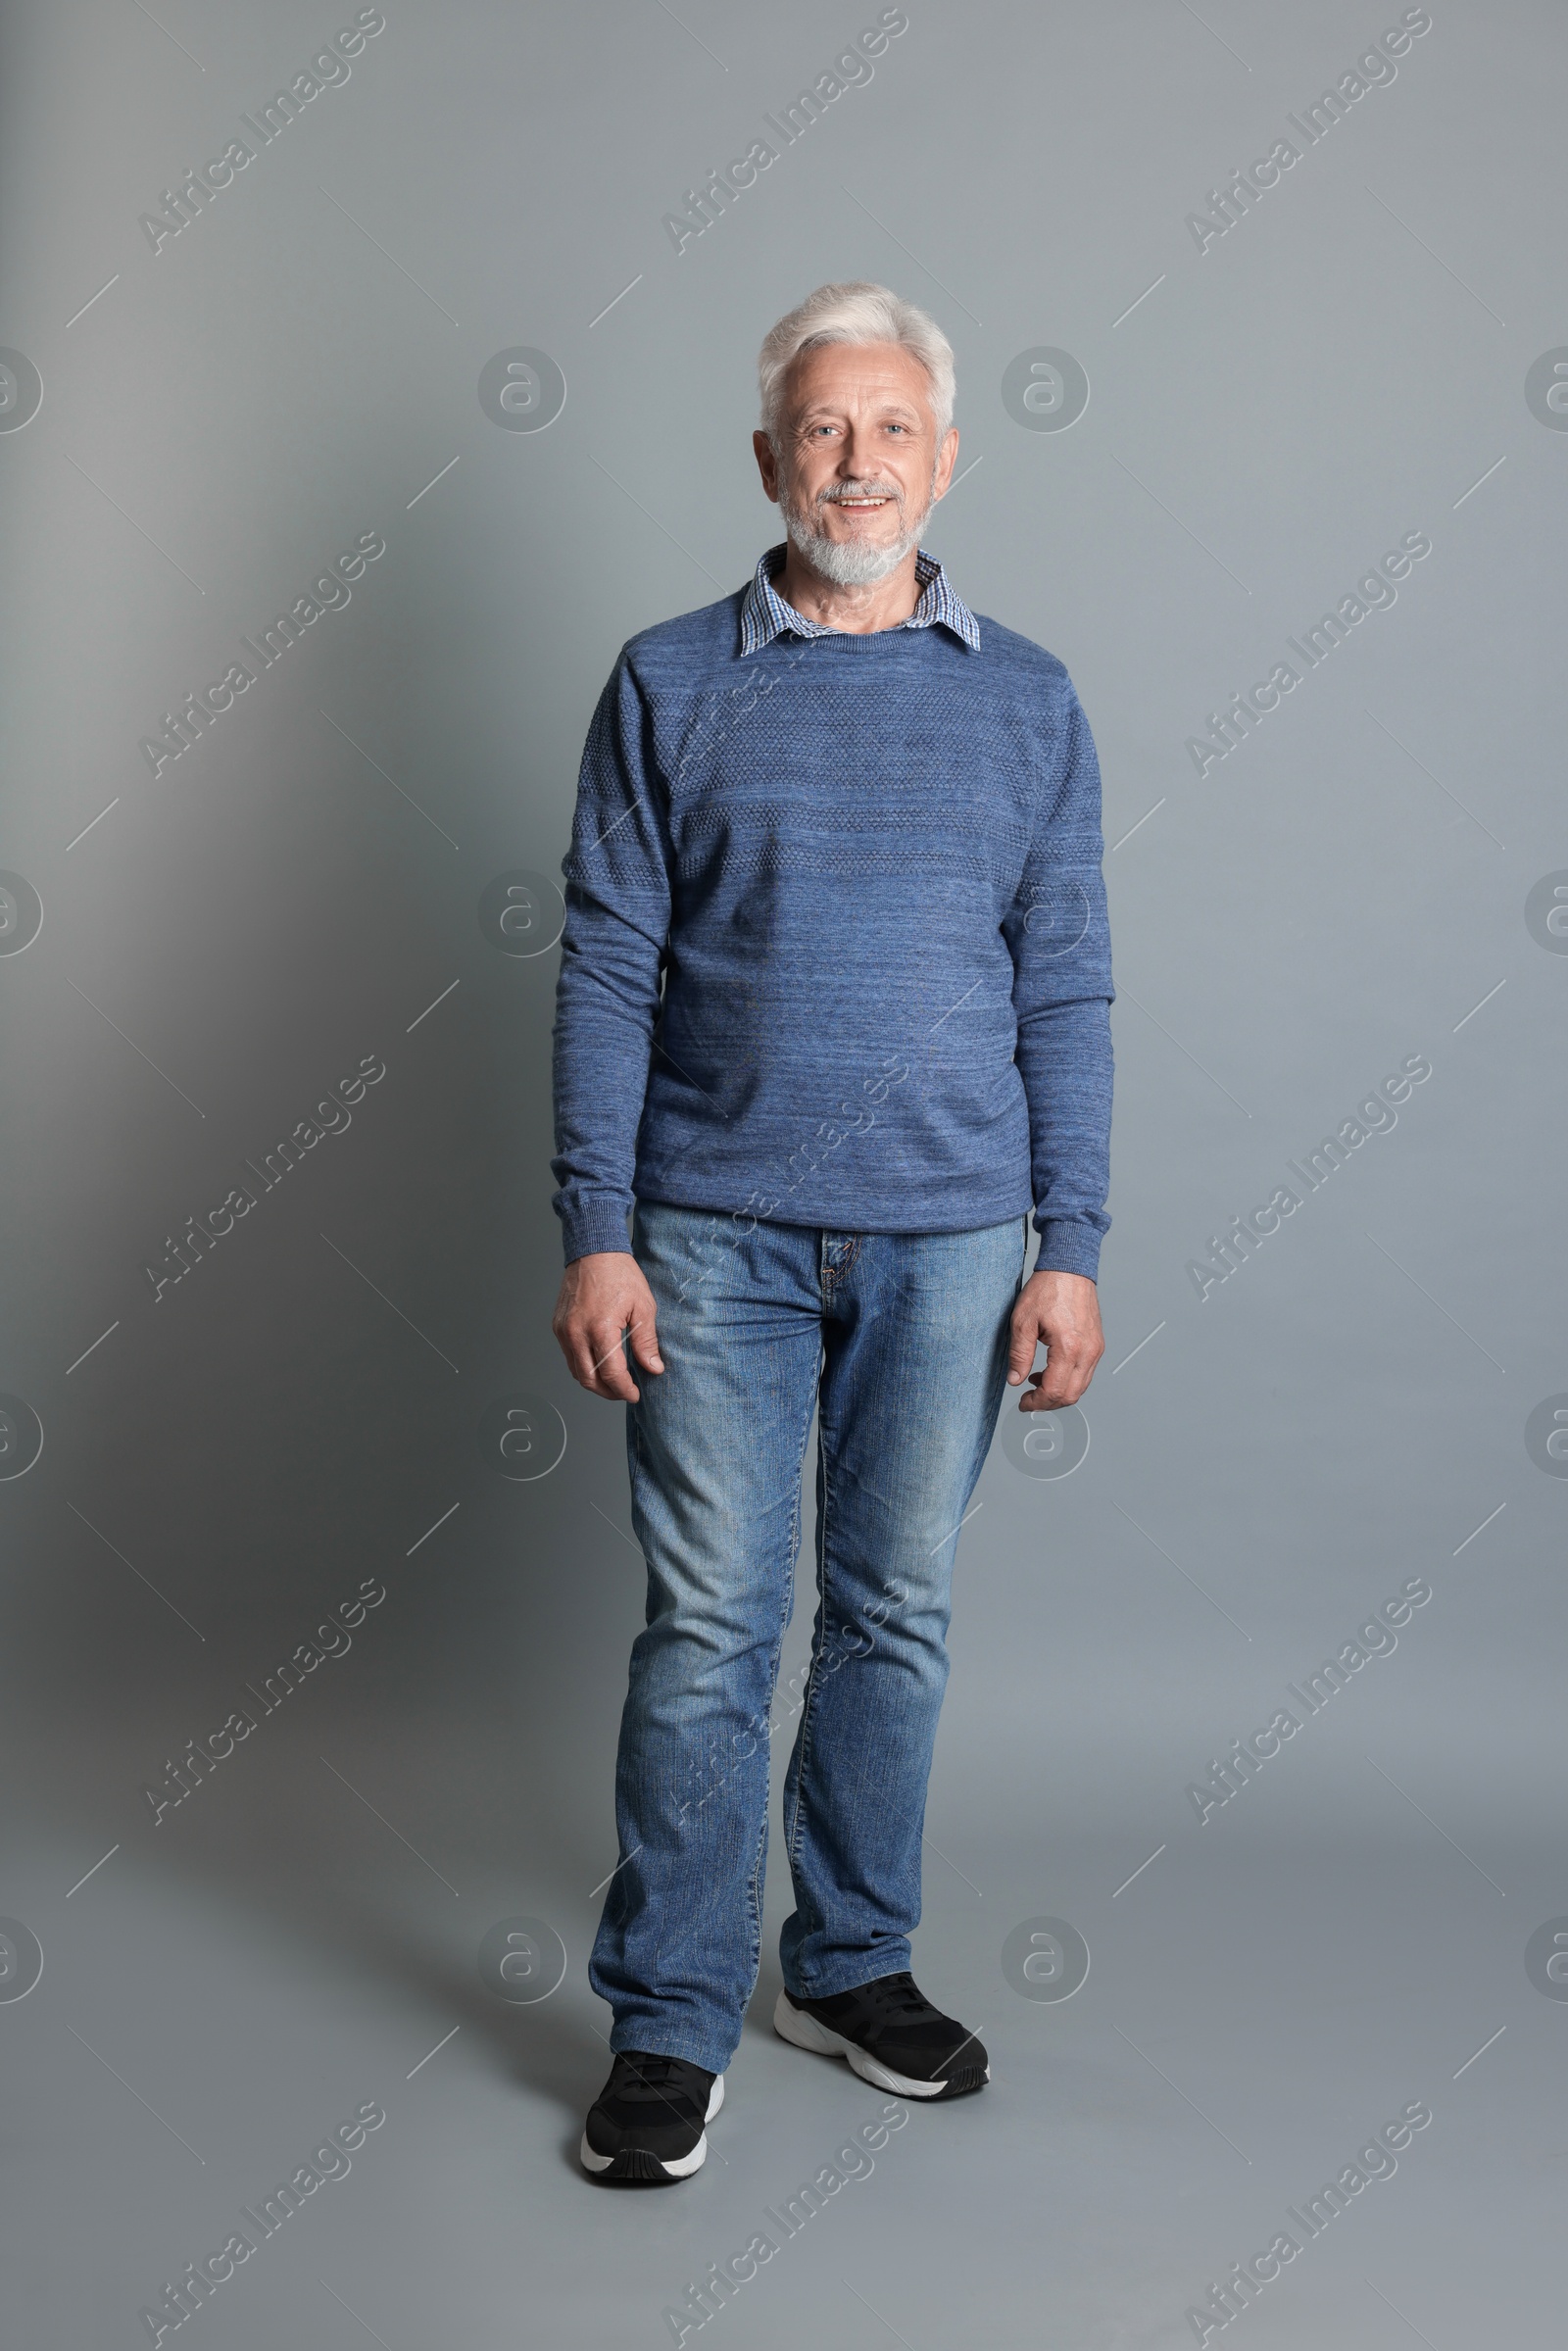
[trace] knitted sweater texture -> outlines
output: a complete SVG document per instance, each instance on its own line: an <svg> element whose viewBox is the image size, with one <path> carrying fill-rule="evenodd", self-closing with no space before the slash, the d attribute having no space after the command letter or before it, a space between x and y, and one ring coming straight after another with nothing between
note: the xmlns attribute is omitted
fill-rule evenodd
<svg viewBox="0 0 1568 2351"><path fill-rule="evenodd" d="M862 1233L974 1230L1034 1210L1042 1266L1094 1276L1107 1224L1111 979L1097 759L1088 723L1063 664L1048 651L983 617L976 651L944 625L801 638L782 634L743 656L743 591L639 634L624 647L594 713L582 760L571 846L563 861L566 906L554 1037L557 1194L566 1258L626 1248L632 1197L710 1210L747 1230L755 1219Z"/></svg>

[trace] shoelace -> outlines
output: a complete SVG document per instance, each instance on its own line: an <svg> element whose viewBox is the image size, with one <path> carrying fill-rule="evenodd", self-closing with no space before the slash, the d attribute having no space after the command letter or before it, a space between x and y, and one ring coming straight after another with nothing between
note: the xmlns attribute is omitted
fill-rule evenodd
<svg viewBox="0 0 1568 2351"><path fill-rule="evenodd" d="M622 2053L618 2059L611 2094L618 2098L670 2104L669 2092L673 2089L680 2095L684 2090L676 2070L682 2062L663 2055L632 2056Z"/></svg>
<svg viewBox="0 0 1568 2351"><path fill-rule="evenodd" d="M888 2015L933 2017L939 2013L917 1989L911 1974L906 1972L874 1981L861 1988L861 1996L871 2000Z"/></svg>

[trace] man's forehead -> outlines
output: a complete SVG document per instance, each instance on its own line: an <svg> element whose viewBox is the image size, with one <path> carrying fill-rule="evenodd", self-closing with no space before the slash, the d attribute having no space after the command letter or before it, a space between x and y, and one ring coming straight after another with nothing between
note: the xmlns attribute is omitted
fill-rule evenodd
<svg viewBox="0 0 1568 2351"><path fill-rule="evenodd" d="M898 345L830 345L799 353L792 364L788 378L788 406L794 414L805 415L816 410L869 404L913 415L929 411L929 383L918 360Z"/></svg>

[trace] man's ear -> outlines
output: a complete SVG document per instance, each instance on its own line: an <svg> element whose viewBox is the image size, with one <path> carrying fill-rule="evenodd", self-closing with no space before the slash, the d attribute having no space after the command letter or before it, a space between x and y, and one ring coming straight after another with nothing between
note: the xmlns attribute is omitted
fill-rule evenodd
<svg viewBox="0 0 1568 2351"><path fill-rule="evenodd" d="M759 428L753 434L753 445L765 494L774 503L778 503L778 473L776 457L767 434Z"/></svg>
<svg viewBox="0 0 1568 2351"><path fill-rule="evenodd" d="M949 427L940 447L933 489L933 501L940 500L949 488L956 457L959 436L956 427Z"/></svg>

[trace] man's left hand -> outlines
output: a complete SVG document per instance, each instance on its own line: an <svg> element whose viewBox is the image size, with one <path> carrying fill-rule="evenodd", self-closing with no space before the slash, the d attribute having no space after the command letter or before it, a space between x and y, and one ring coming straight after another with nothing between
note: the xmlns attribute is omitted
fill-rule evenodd
<svg viewBox="0 0 1568 2351"><path fill-rule="evenodd" d="M1086 1391L1104 1348L1095 1281L1081 1275L1050 1270L1036 1272L1022 1290L1011 1313L1008 1385L1019 1386L1030 1374L1039 1343L1045 1343L1048 1359L1019 1400L1020 1411L1058 1409L1076 1402Z"/></svg>

